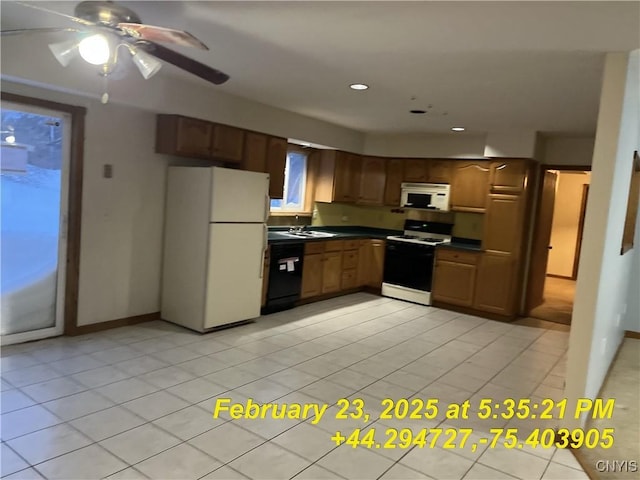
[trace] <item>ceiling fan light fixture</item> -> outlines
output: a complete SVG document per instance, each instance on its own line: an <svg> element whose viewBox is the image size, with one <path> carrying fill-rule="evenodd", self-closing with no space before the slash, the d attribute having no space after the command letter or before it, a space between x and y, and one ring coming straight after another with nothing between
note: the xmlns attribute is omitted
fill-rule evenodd
<svg viewBox="0 0 640 480"><path fill-rule="evenodd" d="M97 34L84 38L79 42L78 47L79 52L82 58L89 63L95 65L101 65L106 64L109 60L111 53L110 45L106 37L101 34Z"/></svg>
<svg viewBox="0 0 640 480"><path fill-rule="evenodd" d="M350 84L349 87L354 90L358 90L363 91L361 90L366 90L370 87L368 85L361 83L352 83L354 84Z"/></svg>
<svg viewBox="0 0 640 480"><path fill-rule="evenodd" d="M65 67L78 55L79 51L79 42L76 40L68 40L66 41L47 45L58 62Z"/></svg>
<svg viewBox="0 0 640 480"><path fill-rule="evenodd" d="M452 127L451 130L455 132L461 132L465 131L465 128L463 127Z"/></svg>
<svg viewBox="0 0 640 480"><path fill-rule="evenodd" d="M162 65L162 63L147 53L138 49L131 49L132 60L142 75L145 79L149 79L159 71Z"/></svg>

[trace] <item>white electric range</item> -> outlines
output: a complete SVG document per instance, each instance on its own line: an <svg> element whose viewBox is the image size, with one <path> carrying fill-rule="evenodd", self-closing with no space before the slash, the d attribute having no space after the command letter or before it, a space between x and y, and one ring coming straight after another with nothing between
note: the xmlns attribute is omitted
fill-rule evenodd
<svg viewBox="0 0 640 480"><path fill-rule="evenodd" d="M437 222L427 222L412 220L405 220L404 235L388 236L386 246L384 271L381 295L425 305L431 305L431 285L432 287L435 249L437 245L451 242L451 235L453 224Z"/></svg>

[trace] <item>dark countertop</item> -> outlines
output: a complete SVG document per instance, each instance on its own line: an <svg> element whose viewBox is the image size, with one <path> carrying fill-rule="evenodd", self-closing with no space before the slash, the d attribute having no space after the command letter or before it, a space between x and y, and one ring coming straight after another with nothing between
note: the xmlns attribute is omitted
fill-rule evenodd
<svg viewBox="0 0 640 480"><path fill-rule="evenodd" d="M453 237L451 242L446 244L442 244L438 245L438 248L448 248L481 252L483 251L480 240L476 240L463 238L459 237Z"/></svg>
<svg viewBox="0 0 640 480"><path fill-rule="evenodd" d="M402 234L402 231L358 226L328 226L324 227L306 227L305 230L334 233L336 235L329 237L293 237L286 234L290 227L269 227L268 238L269 244L292 243L320 241L365 238L384 239L388 236Z"/></svg>

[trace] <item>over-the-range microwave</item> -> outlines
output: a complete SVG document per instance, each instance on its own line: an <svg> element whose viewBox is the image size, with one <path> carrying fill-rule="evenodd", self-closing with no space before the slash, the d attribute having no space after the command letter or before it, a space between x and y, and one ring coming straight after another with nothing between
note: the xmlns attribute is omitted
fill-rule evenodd
<svg viewBox="0 0 640 480"><path fill-rule="evenodd" d="M450 184L418 183L401 183L401 206L408 208L413 208L428 209L442 211L449 211Z"/></svg>

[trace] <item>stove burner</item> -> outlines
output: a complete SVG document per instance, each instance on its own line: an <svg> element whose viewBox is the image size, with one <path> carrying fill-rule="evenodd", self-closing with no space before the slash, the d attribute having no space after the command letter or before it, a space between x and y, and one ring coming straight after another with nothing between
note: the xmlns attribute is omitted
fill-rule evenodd
<svg viewBox="0 0 640 480"><path fill-rule="evenodd" d="M444 240L440 238L433 238L430 237L426 238L422 238L421 240L425 242L437 243L441 243L445 241Z"/></svg>

